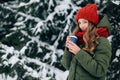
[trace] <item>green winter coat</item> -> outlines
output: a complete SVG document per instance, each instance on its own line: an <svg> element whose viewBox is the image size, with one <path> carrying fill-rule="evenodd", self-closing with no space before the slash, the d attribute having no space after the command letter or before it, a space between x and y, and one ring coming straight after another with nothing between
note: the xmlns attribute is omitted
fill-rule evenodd
<svg viewBox="0 0 120 80"><path fill-rule="evenodd" d="M65 51L61 61L62 65L68 70L69 70L68 80L105 80L105 78L109 64L109 63L111 56L112 52L111 54L111 47L109 42L108 39L104 38L105 37L100 37L98 40L99 44L96 47L94 51L95 55L94 57L90 56L87 52L81 49L76 55L74 55L65 48ZM100 27L104 26L108 28L108 29L110 33L110 28L109 28L110 26L106 15L104 15L100 22L99 21L98 27Z"/></svg>

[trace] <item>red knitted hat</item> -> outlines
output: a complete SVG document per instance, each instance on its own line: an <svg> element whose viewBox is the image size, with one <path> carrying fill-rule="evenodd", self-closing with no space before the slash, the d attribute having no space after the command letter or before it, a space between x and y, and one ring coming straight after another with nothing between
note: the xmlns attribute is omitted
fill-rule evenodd
<svg viewBox="0 0 120 80"><path fill-rule="evenodd" d="M76 21L78 22L79 19L82 18L87 20L95 24L98 24L99 18L99 16L97 12L97 5L95 4L88 4L88 5L78 10L77 14L76 15Z"/></svg>

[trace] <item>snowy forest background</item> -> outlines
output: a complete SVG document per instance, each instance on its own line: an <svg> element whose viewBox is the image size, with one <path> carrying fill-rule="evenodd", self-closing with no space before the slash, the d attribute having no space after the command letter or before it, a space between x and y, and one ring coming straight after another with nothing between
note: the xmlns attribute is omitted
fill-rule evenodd
<svg viewBox="0 0 120 80"><path fill-rule="evenodd" d="M108 71L107 75L106 80L120 80L120 1L118 0L0 0L0 80L66 80L68 73L63 67L60 62L63 52L65 46L65 42L66 36L70 34L75 25L75 15L78 9L79 9L87 4L91 3L95 3L98 5L100 14L106 13L108 16L112 28L112 32L109 38L108 39L110 40L112 47L112 57Z"/></svg>

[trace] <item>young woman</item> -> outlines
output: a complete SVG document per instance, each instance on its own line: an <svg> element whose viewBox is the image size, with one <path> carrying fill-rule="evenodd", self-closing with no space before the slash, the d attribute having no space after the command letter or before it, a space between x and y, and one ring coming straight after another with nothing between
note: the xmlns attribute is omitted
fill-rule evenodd
<svg viewBox="0 0 120 80"><path fill-rule="evenodd" d="M100 20L97 12L97 8L96 4L88 4L88 5L84 7L79 10L78 11L76 15L76 22L78 23L76 27L73 32L73 35L77 36L78 39L77 44L73 43L70 39L70 36L67 37L66 41L66 45L65 52L62 58L62 65L68 70L69 70L68 80L105 80L106 72L107 74L107 69L109 65L109 63L111 56L111 47L109 42L107 38L109 36L110 30L110 25L107 19L107 16L105 15L104 14Z"/></svg>

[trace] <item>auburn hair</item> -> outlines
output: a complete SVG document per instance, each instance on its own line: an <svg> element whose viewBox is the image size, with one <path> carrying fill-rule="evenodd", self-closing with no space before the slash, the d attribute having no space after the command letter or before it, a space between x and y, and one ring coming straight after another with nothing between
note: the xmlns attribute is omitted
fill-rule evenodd
<svg viewBox="0 0 120 80"><path fill-rule="evenodd" d="M94 55L94 51L95 47L98 43L97 38L98 40L99 36L97 32L97 28L94 24L89 22L88 24L89 24L84 35L83 34L83 39L85 43L84 48L83 46L83 50L87 51L88 52L92 55ZM78 24L75 29L74 29L72 34L74 35L78 32L82 30L78 27L80 26Z"/></svg>

